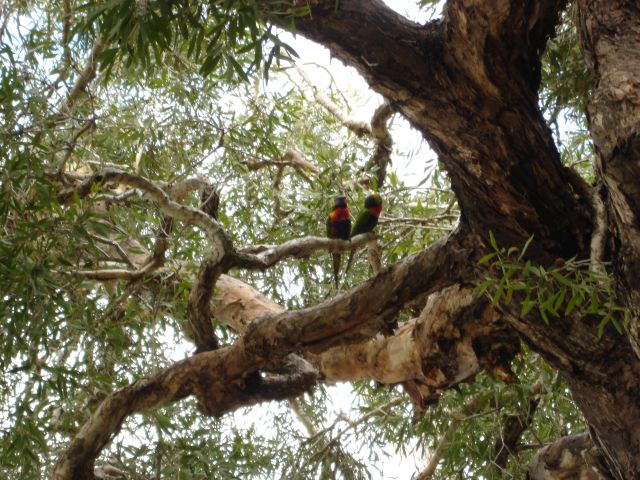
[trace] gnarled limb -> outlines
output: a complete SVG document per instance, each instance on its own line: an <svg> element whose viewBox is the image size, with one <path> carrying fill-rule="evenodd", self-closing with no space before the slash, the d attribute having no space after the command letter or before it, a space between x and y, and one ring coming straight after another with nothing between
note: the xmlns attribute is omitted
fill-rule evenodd
<svg viewBox="0 0 640 480"><path fill-rule="evenodd" d="M570 478L578 480L603 480L607 478L606 474L601 473L598 467L598 453L587 432L572 436L564 437L540 450L529 463L528 478L532 480L560 480Z"/></svg>
<svg viewBox="0 0 640 480"><path fill-rule="evenodd" d="M391 154L393 146L393 139L386 124L395 112L391 103L386 99L376 110L373 115L371 121L371 136L375 144L375 148L373 154L367 163L367 169L375 169L376 184L379 189L385 182L387 168L391 160Z"/></svg>
<svg viewBox="0 0 640 480"><path fill-rule="evenodd" d="M189 395L196 395L201 410L208 415L220 415L232 409L264 399L270 393L281 395L282 389L273 386L283 384L277 381L263 392L255 383L255 372L279 361L293 351L321 345L379 317L390 317L417 294L436 291L455 281L449 272L456 272L456 279L476 245L469 236L460 235L441 240L428 249L389 268L350 292L311 308L263 317L251 324L246 333L230 346L199 354L182 361L154 376L146 378L113 393L104 400L60 456L53 472L54 480L93 478L93 466L96 458L108 441L120 428L125 418L135 412L151 410L171 401L179 400Z"/></svg>
<svg viewBox="0 0 640 480"><path fill-rule="evenodd" d="M484 300L473 294L473 289L454 285L431 295L420 317L403 324L397 331L362 340L353 333L341 338L348 343L314 354L308 351L304 356L318 367L324 379L331 382L371 379L382 383L391 384L411 382L410 392L415 402L422 406L433 400L437 392L467 380L484 368L491 374L509 371L510 360L519 350L519 341L496 319ZM267 299L246 284L231 277L223 276L218 284L218 296L213 300L212 311L216 318L241 333L262 316L282 312L282 307ZM364 330L358 330L360 337L364 334Z"/></svg>

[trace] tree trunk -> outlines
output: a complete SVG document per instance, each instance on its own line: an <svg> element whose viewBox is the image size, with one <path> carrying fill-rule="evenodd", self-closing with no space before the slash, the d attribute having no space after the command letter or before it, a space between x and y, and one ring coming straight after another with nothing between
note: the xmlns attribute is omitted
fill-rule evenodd
<svg viewBox="0 0 640 480"><path fill-rule="evenodd" d="M636 1L592 1L582 0L577 3L577 24L583 51L597 81L597 85L587 107L589 127L596 151L596 172L604 187L604 198L610 222L612 257L619 294L634 315L629 329L636 353L640 358L640 343L638 331L638 320L640 313L640 199L640 13Z"/></svg>
<svg viewBox="0 0 640 480"><path fill-rule="evenodd" d="M633 350L628 349L626 338L620 350L611 352L611 357L601 359L610 369L619 358L623 362L616 367L615 377L620 383L599 393L604 396L600 402L607 406L590 425L592 436L604 452L611 472L618 478L637 478L640 474L640 379L639 374L640 344L638 330L638 320L640 312L640 167L640 10L635 0L579 0L577 4L577 22L582 47L597 83L587 108L589 127L596 151L597 174L603 186L604 199L610 224L612 264L619 298L629 309L631 316L626 332ZM577 397L592 406L594 394L589 392L590 385L581 380Z"/></svg>

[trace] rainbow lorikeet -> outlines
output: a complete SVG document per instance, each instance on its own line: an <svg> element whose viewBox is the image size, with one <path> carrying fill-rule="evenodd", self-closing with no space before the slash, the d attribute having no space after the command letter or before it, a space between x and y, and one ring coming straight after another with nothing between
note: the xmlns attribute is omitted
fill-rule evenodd
<svg viewBox="0 0 640 480"><path fill-rule="evenodd" d="M383 206L382 198L378 193L374 193L367 196L364 203L364 208L358 215L353 226L351 233L351 237L361 234L371 232L375 228L378 223L379 216L382 210ZM345 272L346 273L349 269L353 260L354 251L352 250L350 253Z"/></svg>
<svg viewBox="0 0 640 480"><path fill-rule="evenodd" d="M346 197L344 196L337 196L335 199L335 204L330 213L327 220L327 237L334 239L339 239L348 240L350 235L351 225L351 220ZM339 282L339 273L341 262L341 254L337 253L332 253L334 277L334 281L337 289Z"/></svg>

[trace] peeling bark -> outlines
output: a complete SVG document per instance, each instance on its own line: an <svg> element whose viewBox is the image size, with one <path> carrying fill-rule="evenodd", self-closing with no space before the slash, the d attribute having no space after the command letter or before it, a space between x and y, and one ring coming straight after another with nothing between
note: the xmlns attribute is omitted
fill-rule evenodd
<svg viewBox="0 0 640 480"><path fill-rule="evenodd" d="M472 288L453 285L431 295L420 316L404 324L390 336L379 335L363 342L352 334L341 337L346 344L331 348L316 354L307 351L305 357L317 366L324 380L330 382L370 379L387 384L404 383L417 406L424 407L436 397L438 392L471 379L484 367L491 374L508 376L510 362L519 349L519 340L495 316L485 300L474 295ZM283 308L266 298L244 283L229 276L222 276L218 284L218 295L212 303L212 311L217 319L243 334L253 322L265 315L281 313Z"/></svg>
<svg viewBox="0 0 640 480"><path fill-rule="evenodd" d="M597 457L598 453L587 433L579 435L564 437L556 442L541 449L530 462L527 476L528 480L561 480L565 479L580 480L605 480L606 476L599 471Z"/></svg>
<svg viewBox="0 0 640 480"><path fill-rule="evenodd" d="M361 379L371 379L387 384L411 382L407 389L416 404L423 407L432 402L439 391L469 380L484 367L491 374L498 371L508 372L510 362L519 349L519 340L504 326L500 326L487 307L486 301L478 299L473 293L473 289L453 285L431 296L420 317L405 324L392 336L384 337L380 335L368 342L342 346L328 350L312 359L328 381L349 381Z"/></svg>

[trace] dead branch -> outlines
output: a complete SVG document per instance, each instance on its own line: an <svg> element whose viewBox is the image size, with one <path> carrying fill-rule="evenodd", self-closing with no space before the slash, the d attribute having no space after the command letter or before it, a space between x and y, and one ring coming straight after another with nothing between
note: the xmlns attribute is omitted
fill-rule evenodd
<svg viewBox="0 0 640 480"><path fill-rule="evenodd" d="M320 88L316 85L303 68L296 64L295 67L298 72L303 79L312 89L314 97L318 103L322 106L339 120L341 124L353 132L359 137L371 134L372 127L367 122L359 121L352 119L343 111L328 97L322 92Z"/></svg>
<svg viewBox="0 0 640 480"><path fill-rule="evenodd" d="M372 339L359 343L338 346L309 359L316 363L327 380L336 381L371 379L387 384L403 383L413 400L419 407L423 407L437 398L438 392L471 378L483 368L493 375L499 372L510 372L509 365L512 359L519 350L519 341L492 313L484 301L473 294L473 289L454 285L431 295L420 316L404 324L390 336L379 335Z"/></svg>

